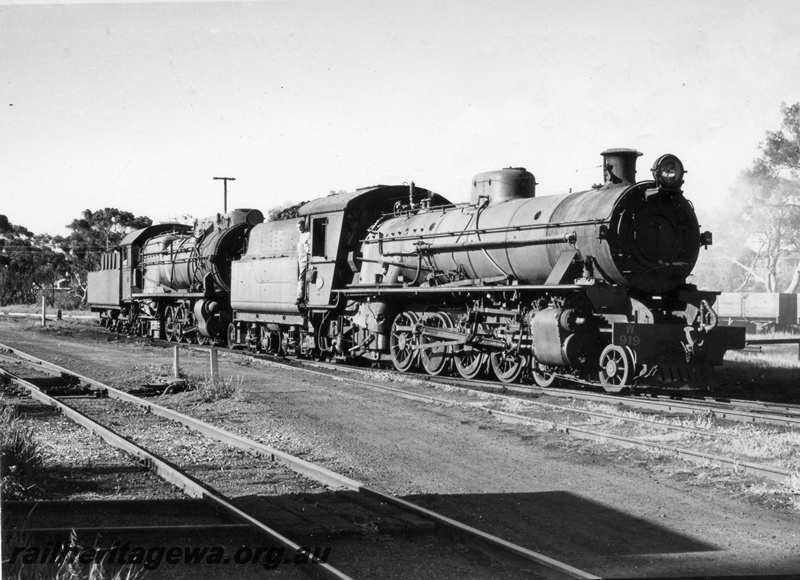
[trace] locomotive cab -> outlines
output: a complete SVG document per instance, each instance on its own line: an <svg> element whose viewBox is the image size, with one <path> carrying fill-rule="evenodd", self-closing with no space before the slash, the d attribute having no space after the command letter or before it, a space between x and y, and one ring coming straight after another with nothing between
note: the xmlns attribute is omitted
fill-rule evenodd
<svg viewBox="0 0 800 580"><path fill-rule="evenodd" d="M316 304L328 304L332 297L331 291L355 284L371 283L386 278L387 265L385 260L379 264L379 272L372 275L372 270L363 268L367 257L362 252L362 241L376 225L389 216L399 213L419 211L423 207L439 207L450 204L446 199L425 189L416 187L413 182L408 186L378 186L361 189L349 194L338 194L310 202L301 207L299 213L310 221L311 243L310 269L308 280L309 307Z"/></svg>
<svg viewBox="0 0 800 580"><path fill-rule="evenodd" d="M334 324L326 313L338 313L349 308L340 291L361 281L364 263L360 243L374 224L395 211L410 211L423 206L446 205L447 200L425 189L412 186L376 186L313 200L301 206L298 212L310 234L307 274L301 282L304 287L299 305L297 287L299 267L297 218L268 222L255 227L250 234L247 250L241 259L232 263L231 306L235 310L230 339L233 344L253 343L272 351L279 342L281 349L301 349L310 322L326 344L339 340L352 346L360 340L350 338L352 327L348 318L343 317ZM368 333L376 332L375 324L370 323ZM374 348L385 341L374 341ZM310 348L318 348L312 339ZM290 333L296 336L287 341Z"/></svg>

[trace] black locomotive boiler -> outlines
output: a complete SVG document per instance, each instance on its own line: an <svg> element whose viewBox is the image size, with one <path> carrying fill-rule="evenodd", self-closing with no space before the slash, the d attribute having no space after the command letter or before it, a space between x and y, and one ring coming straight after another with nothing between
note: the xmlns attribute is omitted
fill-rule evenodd
<svg viewBox="0 0 800 580"><path fill-rule="evenodd" d="M99 312L101 325L117 330L124 330L133 334L182 342L211 342L224 338L231 319L230 286L231 263L241 255L249 231L254 225L263 221L263 214L257 210L243 209L198 221L192 226L171 223L155 225L134 231L125 236L118 247L102 256L100 269L88 275L88 303L93 311Z"/></svg>
<svg viewBox="0 0 800 580"><path fill-rule="evenodd" d="M219 259L230 261L230 292L216 299L218 320L229 321L226 338L229 344L276 352L392 364L401 371L419 368L432 375L455 373L469 379L490 373L505 382L531 379L545 387L557 378L599 382L609 391L653 383L705 387L727 349L744 347L743 329L718 326L713 306L717 293L702 291L686 282L702 246L711 243L710 233L701 233L694 209L682 192L684 168L676 156L662 155L652 166L652 179L636 182L636 159L642 154L632 149L613 149L603 152L604 183L577 193L537 197L534 175L519 167L476 175L470 203L454 205L441 196L414 186L377 186L317 199L300 206L299 215L310 235L303 301L296 305L299 230L296 219L248 225L243 251ZM200 327L197 316L186 320L197 336L220 337ZM150 319L169 329L169 320L158 312ZM202 314L195 301L192 313Z"/></svg>

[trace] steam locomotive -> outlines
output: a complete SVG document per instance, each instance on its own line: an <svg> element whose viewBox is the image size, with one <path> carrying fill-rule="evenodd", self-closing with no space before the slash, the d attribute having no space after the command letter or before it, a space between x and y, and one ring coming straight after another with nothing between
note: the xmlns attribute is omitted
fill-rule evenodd
<svg viewBox="0 0 800 580"><path fill-rule="evenodd" d="M313 200L299 207L298 218L266 222L258 210L237 210L190 227L161 224L133 232L103 259L104 269L89 276L89 301L105 325L142 335L180 341L225 341L231 346L281 353L390 364L402 372L420 368L432 376L452 372L468 379L491 374L504 383L529 379L544 387L559 379L598 383L611 392L653 384L707 388L727 349L744 348L744 329L720 326L713 305L717 295L686 283L702 247L711 244L711 233L701 231L692 205L682 194L684 167L675 155L661 155L652 166L652 180L635 181L637 150L612 148L602 153L604 182L580 193L537 197L535 177L523 168L508 168L475 176L470 203L457 204L416 185L375 186ZM310 232L307 249L300 229ZM301 298L296 301L299 270Z"/></svg>

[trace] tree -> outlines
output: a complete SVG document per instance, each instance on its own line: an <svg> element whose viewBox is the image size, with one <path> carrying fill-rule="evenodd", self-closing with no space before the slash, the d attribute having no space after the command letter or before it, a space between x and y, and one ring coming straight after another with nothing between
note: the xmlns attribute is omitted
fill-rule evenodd
<svg viewBox="0 0 800 580"><path fill-rule="evenodd" d="M759 277L754 267L750 271L755 279L763 282L768 292L778 292L781 287L785 293L794 293L800 280L800 268L796 268L789 282L779 279L778 268L780 259L790 253L797 252L800 246L800 185L797 181L753 172L746 177L752 192L745 207L744 218L750 225L750 241L754 247L758 261L765 264L765 273Z"/></svg>
<svg viewBox="0 0 800 580"><path fill-rule="evenodd" d="M42 292L53 306L54 296L53 286L55 282L66 275L68 268L64 254L54 247L50 236L44 235L37 236L23 226L11 224L5 215L0 215L0 306L15 303L32 303L36 301L37 293Z"/></svg>
<svg viewBox="0 0 800 580"><path fill-rule="evenodd" d="M73 220L67 227L73 232L67 237L57 237L52 240L66 253L70 264L70 276L74 293L85 303L87 278L88 272L96 270L100 263L100 257L102 253L117 246L127 233L152 225L152 220L146 216L136 217L132 213L113 208L106 208L95 211L84 210L81 218Z"/></svg>
<svg viewBox="0 0 800 580"><path fill-rule="evenodd" d="M290 201L268 210L267 215L267 221L273 221L290 219L299 217L299 209L310 200L306 200L296 203ZM341 194L348 193L344 190L329 190L328 197Z"/></svg>
<svg viewBox="0 0 800 580"><path fill-rule="evenodd" d="M800 262L788 281L781 280L778 274L779 260L790 253L800 251L800 101L791 106L781 105L783 117L780 130L767 132L765 141L760 144L761 156L753 161L753 167L744 172L741 185L746 195L744 218L749 225L749 241L766 265L766 274L760 277L769 292L777 292L781 286L788 293L794 293L800 283ZM756 269L739 263L753 275L758 277Z"/></svg>
<svg viewBox="0 0 800 580"><path fill-rule="evenodd" d="M308 202L303 200L302 202L296 203L288 202L269 210L267 216L267 221L283 220L298 217L299 215L298 211L301 206Z"/></svg>
<svg viewBox="0 0 800 580"><path fill-rule="evenodd" d="M33 244L40 252L34 269L34 284L41 292L51 307L56 306L56 294L55 285L59 280L69 277L70 267L67 257L55 242L53 237L48 234L34 235Z"/></svg>

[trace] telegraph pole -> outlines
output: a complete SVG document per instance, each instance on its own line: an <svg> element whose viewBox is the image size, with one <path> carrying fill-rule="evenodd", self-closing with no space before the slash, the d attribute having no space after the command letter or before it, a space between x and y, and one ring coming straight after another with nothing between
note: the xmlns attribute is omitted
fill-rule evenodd
<svg viewBox="0 0 800 580"><path fill-rule="evenodd" d="M224 212L222 213L227 213L227 185L228 181L233 181L236 179L233 177L214 177L213 180L224 180Z"/></svg>

